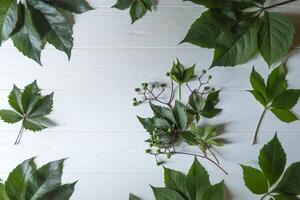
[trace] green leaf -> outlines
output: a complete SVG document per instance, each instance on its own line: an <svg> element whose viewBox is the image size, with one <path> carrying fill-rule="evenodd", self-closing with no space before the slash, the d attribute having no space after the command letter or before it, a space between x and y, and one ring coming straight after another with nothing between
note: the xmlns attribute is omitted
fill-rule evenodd
<svg viewBox="0 0 300 200"><path fill-rule="evenodd" d="M208 189L204 192L203 196L201 196L203 195L199 196L203 198L199 198L197 194L197 200L199 199L204 200L224 200L224 183L223 181L215 185L208 187Z"/></svg>
<svg viewBox="0 0 300 200"><path fill-rule="evenodd" d="M187 114L186 110L185 105L181 103L182 102L176 100L175 103L175 107L174 105L173 111L178 127L182 130L184 130L187 125L188 120L187 118Z"/></svg>
<svg viewBox="0 0 300 200"><path fill-rule="evenodd" d="M130 193L129 196L129 200L141 200L141 199L134 195Z"/></svg>
<svg viewBox="0 0 300 200"><path fill-rule="evenodd" d="M285 168L286 162L286 155L282 146L276 135L275 135L273 139L265 145L264 146L261 150L259 156L259 165L262 170L266 176L271 186L280 178Z"/></svg>
<svg viewBox="0 0 300 200"><path fill-rule="evenodd" d="M1 43L1 42L9 38L9 37L15 28L17 23L17 1L15 0L2 0L0 3L0 45Z"/></svg>
<svg viewBox="0 0 300 200"><path fill-rule="evenodd" d="M28 180L32 173L34 173L36 169L36 166L34 162L34 157L30 159L26 160L19 165L10 173L8 178L6 182L5 181L5 186L7 194L10 199L24 199L26 184Z"/></svg>
<svg viewBox="0 0 300 200"><path fill-rule="evenodd" d="M293 43L294 39L295 29L293 24L290 19L280 14L271 12L266 12L261 23L259 32L258 37L258 41L259 49L263 57L269 66L278 61L282 59L288 52Z"/></svg>
<svg viewBox="0 0 300 200"><path fill-rule="evenodd" d="M74 13L81 14L88 11L93 10L93 9L88 3L86 0L57 0L55 3L57 6L58 7L62 8L70 12Z"/></svg>
<svg viewBox="0 0 300 200"><path fill-rule="evenodd" d="M274 115L283 122L289 123L298 120L298 118L294 113L290 111L285 109L273 108L271 110Z"/></svg>
<svg viewBox="0 0 300 200"><path fill-rule="evenodd" d="M164 168L164 178L165 186L170 189L173 189L180 193L183 197L187 198L187 191L186 184L185 175L178 171L172 170L173 169Z"/></svg>
<svg viewBox="0 0 300 200"><path fill-rule="evenodd" d="M155 197L156 200L185 200L179 193L172 189L166 188L159 188L153 187L151 186L152 189L154 193Z"/></svg>
<svg viewBox="0 0 300 200"><path fill-rule="evenodd" d="M265 108L267 105L267 101L264 97L263 94L262 94L259 92L253 90L249 90L250 93L254 96L257 101L259 101Z"/></svg>
<svg viewBox="0 0 300 200"><path fill-rule="evenodd" d="M187 175L186 180L187 189L189 194L190 199L196 199L196 196L202 196L208 187L212 186L211 185L210 183L208 174L204 167L200 164L196 157Z"/></svg>
<svg viewBox="0 0 300 200"><path fill-rule="evenodd" d="M152 133L154 130L155 129L154 122L153 118L142 118L138 116L137 117L139 121L147 132Z"/></svg>
<svg viewBox="0 0 300 200"><path fill-rule="evenodd" d="M132 4L130 10L130 15L133 23L144 16L146 14L147 10L151 11L151 6L152 8L153 4L151 0L135 0Z"/></svg>
<svg viewBox="0 0 300 200"><path fill-rule="evenodd" d="M228 26L228 24L232 23L232 20L224 15L220 14L220 13L212 11L213 10L209 10L203 13L202 13L201 17L196 20L192 25L187 34L181 43L186 42L206 48L214 48L216 45L216 41L221 32Z"/></svg>
<svg viewBox="0 0 300 200"><path fill-rule="evenodd" d="M71 184L65 184L57 187L52 191L50 193L46 194L41 198L47 200L69 200L72 195L74 191L75 186L77 182L77 181Z"/></svg>
<svg viewBox="0 0 300 200"><path fill-rule="evenodd" d="M177 123L173 113L169 108L164 107L156 105L150 102L150 106L155 116L161 118L165 119L171 124L175 124Z"/></svg>
<svg viewBox="0 0 300 200"><path fill-rule="evenodd" d="M189 102L188 102L192 109L198 113L200 113L202 110L204 106L205 100L199 95L195 92L194 93L193 91L189 97Z"/></svg>
<svg viewBox="0 0 300 200"><path fill-rule="evenodd" d="M25 129L36 132L36 131L40 131L48 127L44 124L44 122L43 118L25 118L23 122L23 125Z"/></svg>
<svg viewBox="0 0 300 200"><path fill-rule="evenodd" d="M33 25L33 20L31 11L29 9L25 9L25 11L24 24L20 30L11 36L12 39L15 47L26 56L34 60L41 65L40 56L42 48L42 42L38 32L34 24Z"/></svg>
<svg viewBox="0 0 300 200"><path fill-rule="evenodd" d="M190 145L198 145L199 143L197 140L195 135L190 131L183 131L181 134L182 138L183 136L184 141L188 143Z"/></svg>
<svg viewBox="0 0 300 200"><path fill-rule="evenodd" d="M23 110L26 115L30 113L31 109L30 109L32 104L36 103L39 99L40 93L39 95L40 90L37 85L36 81L34 81L34 82L26 86L22 94L21 101L22 99Z"/></svg>
<svg viewBox="0 0 300 200"><path fill-rule="evenodd" d="M268 99L272 100L274 99L285 90L286 90L287 86L286 76L287 72L284 65L282 64L274 69L269 76L267 82L267 93Z"/></svg>
<svg viewBox="0 0 300 200"><path fill-rule="evenodd" d="M244 63L250 60L257 52L257 39L258 25L258 21L255 17L255 19L246 19L242 20L236 28L228 29L221 33L217 39L217 43L214 54L214 58L210 68L217 66L233 66Z"/></svg>
<svg viewBox="0 0 300 200"><path fill-rule="evenodd" d="M57 160L59 161L54 161L47 164L36 170L29 179L27 184L26 191L26 199L35 200L37 200L55 189L59 186L61 185L61 181L63 165L64 160Z"/></svg>
<svg viewBox="0 0 300 200"><path fill-rule="evenodd" d="M9 198L6 193L5 188L5 187L1 182L0 185L0 199L3 200L9 200Z"/></svg>
<svg viewBox="0 0 300 200"><path fill-rule="evenodd" d="M22 99L22 94L21 90L14 85L13 89L10 94L8 98L9 98L8 101L11 107L15 109L18 113L22 114L23 112L22 100L21 97Z"/></svg>
<svg viewBox="0 0 300 200"><path fill-rule="evenodd" d="M274 99L271 106L277 108L291 109L292 108L296 105L300 96L300 90L289 89L284 91Z"/></svg>
<svg viewBox="0 0 300 200"><path fill-rule="evenodd" d="M113 7L118 9L123 10L130 8L130 7L133 3L135 0L118 0L114 6Z"/></svg>
<svg viewBox="0 0 300 200"><path fill-rule="evenodd" d="M175 81L176 82L181 85L182 84L187 82L191 80L195 77L194 72L195 65L191 66L193 67L186 68L182 65L178 59L177 58L177 63L173 62L173 65L170 73L171 79Z"/></svg>
<svg viewBox="0 0 300 200"><path fill-rule="evenodd" d="M299 200L299 198L295 196L283 194L278 194L280 195L275 195L273 196L275 200Z"/></svg>
<svg viewBox="0 0 300 200"><path fill-rule="evenodd" d="M257 169L247 166L241 165L241 166L243 170L243 176L245 184L252 193L257 194L263 194L268 192L268 182L266 177L264 173Z"/></svg>
<svg viewBox="0 0 300 200"><path fill-rule="evenodd" d="M222 109L215 108L219 101L219 92L221 91L217 91L209 93L206 99L204 107L201 112L201 115L205 117L210 118L214 117L222 111Z"/></svg>
<svg viewBox="0 0 300 200"><path fill-rule="evenodd" d="M53 106L53 97L54 93L52 93L50 94L40 98L32 107L32 108L29 114L28 113L28 117L33 118L35 118L42 117L51 113Z"/></svg>
<svg viewBox="0 0 300 200"><path fill-rule="evenodd" d="M281 180L277 186L274 190L274 192L279 192L292 195L299 195L300 193L300 162L296 162L298 163L294 163L288 167L283 176Z"/></svg>
<svg viewBox="0 0 300 200"><path fill-rule="evenodd" d="M16 123L22 120L23 118L24 117L20 116L21 115L13 111L9 110L0 110L0 116L3 121L7 123L14 124L12 123Z"/></svg>
<svg viewBox="0 0 300 200"><path fill-rule="evenodd" d="M68 56L70 60L71 55L71 51L73 46L73 39L72 35L73 33L72 28L68 22L64 15L63 15L54 7L50 5L39 0L27 0L32 7L42 13L48 23L49 27L49 31L47 35L47 41L58 49L65 52Z"/></svg>
<svg viewBox="0 0 300 200"><path fill-rule="evenodd" d="M260 93L264 96L262 97L266 97L266 86L264 80L258 72L256 72L254 67L253 66L252 72L250 77L250 81L253 89L255 89L253 90Z"/></svg>

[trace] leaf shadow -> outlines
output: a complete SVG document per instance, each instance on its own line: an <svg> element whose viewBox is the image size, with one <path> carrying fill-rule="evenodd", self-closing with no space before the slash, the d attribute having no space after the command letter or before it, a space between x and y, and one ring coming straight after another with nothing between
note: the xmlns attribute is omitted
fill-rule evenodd
<svg viewBox="0 0 300 200"><path fill-rule="evenodd" d="M300 46L300 15L295 13L286 13L288 14L284 14L288 17L293 21L295 28L295 33L294 44L293 48L294 47Z"/></svg>
<svg viewBox="0 0 300 200"><path fill-rule="evenodd" d="M224 188L224 199L233 199L233 196L228 187L225 185Z"/></svg>
<svg viewBox="0 0 300 200"><path fill-rule="evenodd" d="M47 127L53 127L58 125L58 123L48 118L43 118L42 121L43 125L45 125Z"/></svg>

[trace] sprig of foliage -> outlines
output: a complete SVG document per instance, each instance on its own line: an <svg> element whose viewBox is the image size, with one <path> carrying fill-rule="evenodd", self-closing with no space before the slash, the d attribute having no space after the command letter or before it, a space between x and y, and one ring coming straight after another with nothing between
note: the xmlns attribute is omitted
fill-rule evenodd
<svg viewBox="0 0 300 200"><path fill-rule="evenodd" d="M282 146L276 135L275 134L274 138L261 149L258 162L260 169L257 169L249 166L241 165L243 170L244 180L245 184L250 191L255 194L259 195L263 195L261 199L262 200L268 197L268 199L281 200L285 199L294 200L298 200L297 195L300 195L300 162L293 163L284 171L286 164L286 155ZM282 175L282 177L279 181L279 179Z"/></svg>
<svg viewBox="0 0 300 200"><path fill-rule="evenodd" d="M145 152L155 156L158 165L165 163L157 158L160 155L167 155L167 158L171 158L173 155L178 154L191 155L207 159L227 174L227 172L221 167L219 162L213 152L213 148L222 144L218 138L214 128L210 126L202 127L198 127L197 124L201 117L212 118L221 112L221 109L215 107L219 101L219 91L215 91L215 89L208 86L211 75L207 79L205 76L206 72L204 69L198 78L194 73L194 66L186 70L178 60L178 63L173 65L171 72L166 74L170 79L170 88L168 88L166 83L142 83L142 88L136 88L135 90L141 97L141 99L133 98L135 107L148 101L154 116L147 118L138 117L138 119L150 136L146 141L150 147ZM189 92L189 99L186 104L175 98L176 94L176 88L174 84L175 80L179 86L185 83ZM177 151L174 146L182 140L191 145L197 146L202 154L197 154L186 152ZM192 89L189 84L196 79L199 84L196 89ZM165 98L163 97L167 92L170 89L169 97ZM209 158L211 154L214 158Z"/></svg>
<svg viewBox="0 0 300 200"><path fill-rule="evenodd" d="M295 29L291 20L287 17L279 13L271 12L271 9L297 0L289 0L268 6L265 5L268 0L221 0L189 0L194 3L206 7L208 10L202 14L192 25L187 34L181 43L186 42L205 48L211 48L215 49L214 54L214 58L211 67L220 66L233 66L245 63L255 56L258 50L269 66L280 61L285 57L292 45L294 40ZM127 7L123 7L125 10Z"/></svg>
<svg viewBox="0 0 300 200"><path fill-rule="evenodd" d="M63 167L64 159L51 162L39 168L38 169L36 165L33 158L26 160L16 167L9 175L5 183L0 183L0 200L32 200L36 199L45 200L69 200L73 193L76 182L69 184L62 184L61 180L63 172Z"/></svg>
<svg viewBox="0 0 300 200"><path fill-rule="evenodd" d="M267 81L265 82L262 76L257 72L256 72L254 66L250 77L250 81L253 89L249 91L255 98L258 101L265 107L260 118L258 125L256 129L255 134L253 141L253 144L255 144L257 139L258 132L264 116L269 109L277 118L283 122L289 123L298 120L298 118L291 110L297 103L300 96L300 90L296 89L287 89L287 82L286 78L287 72L283 64L273 70L269 76Z"/></svg>
<svg viewBox="0 0 300 200"><path fill-rule="evenodd" d="M214 185L211 184L209 180L209 176L205 168L201 165L197 159L195 159L187 175L180 172L172 169L164 168L164 177L165 187L155 187L151 186L156 200L165 200L169 199L176 200L209 200L207 199L214 200L224 200L224 183L223 181ZM134 195L130 193L129 200L142 200Z"/></svg>
<svg viewBox="0 0 300 200"><path fill-rule="evenodd" d="M0 110L0 116L3 121L7 123L12 124L22 121L22 125L17 138L14 144L19 144L23 133L24 129L36 132L36 131L40 131L47 128L47 123L49 120L45 117L52 112L53 104L53 97L54 93L45 96L41 95L40 90L38 86L36 81L26 86L22 92L15 84L8 98L8 101L13 110L8 110L6 109Z"/></svg>
<svg viewBox="0 0 300 200"><path fill-rule="evenodd" d="M41 65L40 55L42 50L45 48L46 43L52 44L57 49L65 52L70 60L73 44L73 27L73 13L81 14L92 9L90 5L84 0L54 0L56 1L48 0L24 0L20 1L16 0L2 0L0 12L0 44L7 39L11 38L16 48L27 57L34 60Z"/></svg>
<svg viewBox="0 0 300 200"><path fill-rule="evenodd" d="M114 8L122 10L126 10L126 9L130 8L130 14L132 22L133 23L137 21L137 20L141 18L149 11L151 12L153 7L156 5L156 1L154 0L118 0L114 6L112 7Z"/></svg>

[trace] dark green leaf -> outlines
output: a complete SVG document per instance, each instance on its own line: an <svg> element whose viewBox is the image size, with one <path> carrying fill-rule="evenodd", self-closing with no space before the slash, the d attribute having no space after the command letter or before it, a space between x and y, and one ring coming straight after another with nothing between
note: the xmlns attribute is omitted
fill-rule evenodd
<svg viewBox="0 0 300 200"><path fill-rule="evenodd" d="M69 200L72 195L74 191L75 186L77 182L75 182L71 184L65 184L57 187L52 191L49 193L45 194L42 198L44 200Z"/></svg>
<svg viewBox="0 0 300 200"><path fill-rule="evenodd" d="M151 118L142 118L138 116L137 117L139 121L143 126L146 131L147 129L147 132L151 133L153 132L155 128L154 124L154 120Z"/></svg>
<svg viewBox="0 0 300 200"><path fill-rule="evenodd" d="M271 106L277 108L291 109L292 108L297 104L300 94L300 90L289 89L284 91L281 94L276 97L274 101L273 101Z"/></svg>
<svg viewBox="0 0 300 200"><path fill-rule="evenodd" d="M156 200L185 200L179 193L172 189L166 188L156 188L151 186L152 189L154 193Z"/></svg>
<svg viewBox="0 0 300 200"><path fill-rule="evenodd" d="M259 42L258 40L259 49L263 57L269 66L278 61L282 59L288 52L293 43L295 31L294 26L290 19L280 14L276 13L266 12L261 23L259 32L258 36Z"/></svg>
<svg viewBox="0 0 300 200"><path fill-rule="evenodd" d="M299 200L299 198L295 196L283 194L278 194L280 195L275 195L273 196L275 200Z"/></svg>
<svg viewBox="0 0 300 200"><path fill-rule="evenodd" d="M53 45L58 49L64 51L68 56L70 60L71 55L71 51L73 46L73 39L72 35L73 33L72 28L65 17L54 7L50 5L39 0L27 0L32 7L37 10L41 12L44 16L49 26L49 31L47 35L47 41Z"/></svg>
<svg viewBox="0 0 300 200"><path fill-rule="evenodd" d="M23 122L23 125L25 129L36 132L36 131L40 131L46 128L47 128L44 122L43 118L25 118Z"/></svg>
<svg viewBox="0 0 300 200"><path fill-rule="evenodd" d="M185 175L178 171L172 170L173 169L164 168L164 178L165 186L168 188L173 189L180 193L182 196L186 198L187 197L187 193L186 184Z"/></svg>
<svg viewBox="0 0 300 200"><path fill-rule="evenodd" d="M0 7L0 45L1 43L1 42L9 38L9 37L15 28L17 23L17 1L15 0L1 0Z"/></svg>
<svg viewBox="0 0 300 200"><path fill-rule="evenodd" d="M20 30L11 36L15 47L26 56L34 60L40 64L41 64L40 57L41 52L42 48L42 42L38 32L34 24L33 25L33 20L31 12L29 9L25 9L25 13L24 24Z"/></svg>
<svg viewBox="0 0 300 200"><path fill-rule="evenodd" d="M36 81L34 81L34 82L26 86L22 94L22 97L21 97L23 108L24 114L28 114L30 113L30 109L32 104L39 100L40 93L39 95L40 90L37 85Z"/></svg>
<svg viewBox="0 0 300 200"><path fill-rule="evenodd" d="M41 117L47 115L51 113L53 106L53 97L54 93L49 94L51 95L47 95L39 99L33 106L33 107L28 115L28 117L33 118Z"/></svg>
<svg viewBox="0 0 300 200"><path fill-rule="evenodd" d="M118 0L114 6L113 7L118 9L123 10L127 9L132 5L135 0Z"/></svg>
<svg viewBox="0 0 300 200"><path fill-rule="evenodd" d="M259 165L262 170L266 176L271 186L279 179L283 172L285 168L286 160L286 155L283 148L282 147L280 142L275 134L274 138L261 149L259 157Z"/></svg>
<svg viewBox="0 0 300 200"><path fill-rule="evenodd" d="M14 85L13 89L10 94L8 98L9 98L8 101L11 107L15 109L18 113L22 114L23 112L22 100L21 97L22 99L22 94L21 90Z"/></svg>
<svg viewBox="0 0 300 200"><path fill-rule="evenodd" d="M269 76L267 82L267 95L269 100L273 100L274 99L285 90L286 90L287 86L286 76L287 72L284 65L282 64L274 69Z"/></svg>
<svg viewBox="0 0 300 200"><path fill-rule="evenodd" d="M12 124L20 121L24 118L19 114L13 111L9 110L0 110L0 116L1 118L4 122Z"/></svg>
<svg viewBox="0 0 300 200"><path fill-rule="evenodd" d="M241 166L243 170L243 176L245 184L252 193L257 194L263 194L268 192L268 182L266 177L264 173L257 169L247 166L241 165Z"/></svg>
<svg viewBox="0 0 300 200"><path fill-rule="evenodd" d="M276 192L281 192L287 194L295 195L299 195L300 193L300 162L296 162L298 163L294 163L288 167L283 176L283 177L277 186L274 190Z"/></svg>
<svg viewBox="0 0 300 200"><path fill-rule="evenodd" d="M188 143L190 145L198 145L199 143L197 140L195 135L190 131L186 131L182 132L181 136L183 137L184 141Z"/></svg>
<svg viewBox="0 0 300 200"><path fill-rule="evenodd" d="M31 174L35 172L36 168L36 166L34 162L34 157L30 159L26 160L19 165L10 173L8 178L6 182L5 183L6 192L10 199L24 199L26 184L26 183L31 175Z"/></svg>
<svg viewBox="0 0 300 200"><path fill-rule="evenodd" d="M134 195L130 193L129 198L129 200L141 200L141 199Z"/></svg>
<svg viewBox="0 0 300 200"><path fill-rule="evenodd" d="M209 179L208 173L207 172L204 168L199 162L196 158L195 158L194 162L187 175L186 180L187 189L189 194L190 199L196 199L196 196L202 196L208 187L209 188L211 185Z"/></svg>
<svg viewBox="0 0 300 200"><path fill-rule="evenodd" d="M61 181L63 165L64 160L57 160L59 161L54 161L47 164L36 170L29 179L27 184L26 191L26 199L30 199L32 200L41 198L46 194L52 191L61 185Z"/></svg>
<svg viewBox="0 0 300 200"><path fill-rule="evenodd" d="M74 13L81 14L85 12L89 11L93 9L88 3L86 0L58 0L55 2L57 6L64 9ZM128 1L130 0L126 0Z"/></svg>
<svg viewBox="0 0 300 200"><path fill-rule="evenodd" d="M257 52L257 41L258 23L258 19L245 19L240 22L238 26L230 29L226 30L220 34L217 40L217 44L215 49L213 62L210 67L221 66L233 66L244 63L250 60Z"/></svg>
<svg viewBox="0 0 300 200"><path fill-rule="evenodd" d="M179 84L181 85L182 84L187 82L191 80L195 77L194 72L195 65L191 66L193 67L186 68L182 65L178 59L177 58L177 63L174 62L170 73L172 80L173 80Z"/></svg>
<svg viewBox="0 0 300 200"><path fill-rule="evenodd" d="M204 193L202 197L202 195L200 196L197 195L197 200L199 199L206 200L224 200L224 183L223 181L215 185L208 187L208 188ZM203 198L200 198L201 197Z"/></svg>
<svg viewBox="0 0 300 200"><path fill-rule="evenodd" d="M150 0L135 0L132 4L131 8L130 9L130 15L133 23L144 16L146 14L147 10L149 10L151 11L152 1ZM151 4L149 9L149 3Z"/></svg>
<svg viewBox="0 0 300 200"><path fill-rule="evenodd" d="M197 112L198 113L200 113L201 112L204 105L205 101L202 97L195 92L194 93L193 91L189 97L189 104L193 110Z"/></svg>
<svg viewBox="0 0 300 200"><path fill-rule="evenodd" d="M267 105L267 101L261 93L253 90L248 91L254 96L257 101L259 101L265 108Z"/></svg>
<svg viewBox="0 0 300 200"><path fill-rule="evenodd" d="M176 124L176 120L173 113L172 112L169 108L164 107L156 105L150 102L150 106L155 116L161 118L166 119L169 123L174 124Z"/></svg>
<svg viewBox="0 0 300 200"><path fill-rule="evenodd" d="M216 92L212 92L207 96L205 104L203 110L201 111L201 115L208 118L211 118L215 116L221 112L223 110L221 109L215 108L219 101L219 92L221 91L214 91Z"/></svg>
<svg viewBox="0 0 300 200"><path fill-rule="evenodd" d="M273 108L271 110L273 114L275 114L277 117L278 118L282 121L288 123L293 122L297 120L298 120L298 118L294 113L290 111L285 109Z"/></svg>

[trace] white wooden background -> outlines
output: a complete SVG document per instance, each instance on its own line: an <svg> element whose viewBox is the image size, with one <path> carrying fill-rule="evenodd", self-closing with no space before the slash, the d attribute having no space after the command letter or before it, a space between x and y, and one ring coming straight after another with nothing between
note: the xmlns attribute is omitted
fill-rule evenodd
<svg viewBox="0 0 300 200"><path fill-rule="evenodd" d="M19 124L15 126L0 122L0 178L5 179L10 171L20 162L36 155L38 163L42 164L51 160L68 157L65 167L64 182L79 180L72 200L124 200L128 198L128 193L132 192L147 200L154 199L148 185L163 186L162 168L156 166L152 157L144 153L147 135L136 119L137 114L145 116L151 114L147 106L136 108L132 107L133 88L145 81L160 80L170 67L173 60L177 57L186 65L197 63L198 70L208 67L212 59L212 51L185 44L177 46L194 20L203 12L205 8L177 0L161 0L156 11L131 26L128 11L122 12L109 8L114 4L114 0L91 0L91 4L97 9L88 13L76 17L75 34L75 46L70 63L65 55L50 47L43 52L42 59L45 66L41 67L24 57L13 48L10 40L0 48L1 61L0 74L0 108L7 108L7 96L14 83L21 87L36 79L45 92L55 91L55 109L51 116L59 125L39 133L26 132L20 145L15 147L13 143L17 135ZM210 173L212 182L224 179L228 189L228 199L241 200L259 199L244 187L239 163L256 166L258 152L262 145L273 137L275 131L277 131L287 153L289 162L299 161L300 123L283 124L268 112L262 125L258 145L252 147L250 143L262 108L245 89L249 89L249 75L253 64L261 73L268 75L267 65L259 57L242 66L234 68L215 68L209 71L213 76L213 85L217 88L222 89L220 106L224 109L221 115L207 122L225 126L224 138L231 142L218 150L224 167L229 171L230 175L226 176L208 162L201 161ZM300 87L300 45L300 5L299 1L279 9L278 12L288 13L297 25L296 44L293 48L287 63L289 72L288 79L291 87ZM177 156L169 162L168 167L186 172L193 158ZM300 114L300 104L293 109Z"/></svg>

